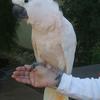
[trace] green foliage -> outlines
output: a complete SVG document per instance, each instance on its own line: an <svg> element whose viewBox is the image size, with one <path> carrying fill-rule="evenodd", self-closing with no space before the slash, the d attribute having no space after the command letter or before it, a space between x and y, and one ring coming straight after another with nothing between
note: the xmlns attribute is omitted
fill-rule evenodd
<svg viewBox="0 0 100 100"><path fill-rule="evenodd" d="M92 57L94 57L91 51L91 49L95 46L98 41L100 41L100 0L82 0L84 1L78 0L65 0L64 5L63 3L62 9L64 13L64 14L69 21L71 21L75 29L77 37L78 42L76 56L76 65L82 65L91 64L92 62ZM99 61L100 63L100 60Z"/></svg>
<svg viewBox="0 0 100 100"><path fill-rule="evenodd" d="M12 67L12 68L23 65L27 64L31 64L34 63L32 62L36 60L35 59L34 55L33 50L21 47L21 46L16 45L15 47L11 48L12 49L8 52L2 52L2 55L0 52L0 68L5 67Z"/></svg>
<svg viewBox="0 0 100 100"><path fill-rule="evenodd" d="M0 52L6 50L10 50L10 49L14 43L14 38L16 34L15 33L16 23L16 19L13 17L12 12L12 5L11 0L0 0Z"/></svg>
<svg viewBox="0 0 100 100"><path fill-rule="evenodd" d="M100 42L99 42L93 47L92 52L92 63L95 64L93 63L98 64L100 63Z"/></svg>
<svg viewBox="0 0 100 100"><path fill-rule="evenodd" d="M53 0L55 1L60 5L58 6L63 6L65 1L66 0Z"/></svg>

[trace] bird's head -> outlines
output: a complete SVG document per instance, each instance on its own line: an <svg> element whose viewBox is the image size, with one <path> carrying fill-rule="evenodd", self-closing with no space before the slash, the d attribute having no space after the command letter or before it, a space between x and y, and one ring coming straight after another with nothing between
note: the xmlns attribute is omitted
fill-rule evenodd
<svg viewBox="0 0 100 100"><path fill-rule="evenodd" d="M59 25L59 24L61 20L62 14L57 3L53 0L43 0L45 1L41 0L12 0L13 4L13 11L14 15L18 18L26 18L28 19L28 23L30 23L33 27L31 28L35 28L33 29L40 31L46 30L49 31L54 30L55 26L55 25Z"/></svg>

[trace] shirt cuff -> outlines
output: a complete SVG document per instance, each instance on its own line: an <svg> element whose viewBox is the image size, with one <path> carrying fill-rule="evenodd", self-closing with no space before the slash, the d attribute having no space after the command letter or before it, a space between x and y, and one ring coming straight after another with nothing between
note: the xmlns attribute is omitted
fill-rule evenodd
<svg viewBox="0 0 100 100"><path fill-rule="evenodd" d="M57 89L59 92L60 90L60 92L65 94L65 90L67 94L69 90L71 85L72 75L68 75L64 73L62 76L61 81Z"/></svg>

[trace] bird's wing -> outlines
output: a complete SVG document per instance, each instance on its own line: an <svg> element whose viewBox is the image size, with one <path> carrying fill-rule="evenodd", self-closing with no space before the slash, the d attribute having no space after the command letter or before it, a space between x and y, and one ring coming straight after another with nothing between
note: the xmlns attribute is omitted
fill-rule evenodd
<svg viewBox="0 0 100 100"><path fill-rule="evenodd" d="M70 74L72 71L72 70L74 59L76 46L77 42L76 44L76 37L72 24L66 19L64 19L64 24L65 22L64 26L65 28L63 29L65 29L64 33L62 33L61 37L62 35L61 40L61 44L64 54L65 61L66 67L66 73Z"/></svg>
<svg viewBox="0 0 100 100"><path fill-rule="evenodd" d="M36 37L34 36L35 32L36 31L32 30L32 45L34 52L35 57L37 62L42 62L42 60L38 54L38 50L37 45L35 39L36 41Z"/></svg>

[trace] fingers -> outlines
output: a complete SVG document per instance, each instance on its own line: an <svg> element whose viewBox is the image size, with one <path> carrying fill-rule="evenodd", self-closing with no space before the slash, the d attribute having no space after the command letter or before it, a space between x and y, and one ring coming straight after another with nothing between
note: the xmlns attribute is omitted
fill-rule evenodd
<svg viewBox="0 0 100 100"><path fill-rule="evenodd" d="M22 77L19 77L15 78L16 81L22 83L27 84L31 84L30 80L29 79L29 78Z"/></svg>
<svg viewBox="0 0 100 100"><path fill-rule="evenodd" d="M17 76L29 76L29 72L27 71L16 71L12 73L14 74L12 75Z"/></svg>
<svg viewBox="0 0 100 100"><path fill-rule="evenodd" d="M18 72L19 70L24 71L26 70L29 71L31 70L31 65L26 65L18 67L16 69Z"/></svg>
<svg viewBox="0 0 100 100"><path fill-rule="evenodd" d="M32 70L30 65L25 65L23 66L18 67L17 66L16 71L13 72L12 78L16 78L20 77L29 78L29 74L31 70Z"/></svg>
<svg viewBox="0 0 100 100"><path fill-rule="evenodd" d="M22 83L31 84L29 74L29 72L24 71L26 72L22 71L16 71L14 72L13 73L12 78L13 78L17 81Z"/></svg>
<svg viewBox="0 0 100 100"><path fill-rule="evenodd" d="M25 71L25 67L23 66L19 66L21 67L17 67L16 70L19 71Z"/></svg>
<svg viewBox="0 0 100 100"><path fill-rule="evenodd" d="M22 70L17 70L13 72L12 77L12 78L16 79L17 78L22 78L20 79L24 78L27 79L25 78L29 79L29 73L31 72L24 70L26 71Z"/></svg>
<svg viewBox="0 0 100 100"><path fill-rule="evenodd" d="M14 71L12 76L13 78L17 76L26 76L24 77L29 76L29 72L31 71L31 66L29 65L24 65L26 66L21 66L16 68L16 71Z"/></svg>
<svg viewBox="0 0 100 100"><path fill-rule="evenodd" d="M23 65L25 66L20 66L15 69L17 70L13 72L12 77L14 79L18 82L24 83L27 84L31 84L30 77L30 73L32 70L31 66L29 65Z"/></svg>

